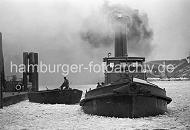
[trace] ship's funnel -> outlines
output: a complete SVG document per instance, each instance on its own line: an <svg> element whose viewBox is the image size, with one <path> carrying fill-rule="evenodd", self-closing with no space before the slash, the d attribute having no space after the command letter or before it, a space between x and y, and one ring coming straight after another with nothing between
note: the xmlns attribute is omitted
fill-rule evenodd
<svg viewBox="0 0 190 130"><path fill-rule="evenodd" d="M126 57L127 55L127 29L130 23L131 23L130 18L129 16L125 15L124 16L121 12L117 12L115 13L114 14L114 18L115 22L114 26L115 30L114 28L115 32L115 57Z"/></svg>
<svg viewBox="0 0 190 130"><path fill-rule="evenodd" d="M126 29L121 27L115 31L115 57L122 57L127 56L127 42L126 33Z"/></svg>

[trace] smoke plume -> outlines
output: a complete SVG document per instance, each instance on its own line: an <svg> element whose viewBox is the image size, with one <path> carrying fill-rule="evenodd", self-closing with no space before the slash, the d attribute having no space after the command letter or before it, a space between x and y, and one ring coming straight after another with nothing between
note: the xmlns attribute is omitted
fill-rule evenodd
<svg viewBox="0 0 190 130"><path fill-rule="evenodd" d="M129 18L129 20L123 21L122 25L123 24L127 25L126 29L128 30L127 34L128 42L128 52L135 55L142 55L146 56L150 54L153 48L153 47L151 43L153 36L153 32L148 23L148 18L146 14L140 14L138 10L134 10L125 5L112 5L106 2L103 5L100 9L96 14L90 15L86 19L86 20L83 25L83 29L81 32L81 38L88 43L93 47L97 48L111 46L114 42L114 36L113 34L116 28L119 21L114 18L115 13L120 13L124 16L130 17Z"/></svg>
<svg viewBox="0 0 190 130"><path fill-rule="evenodd" d="M162 0L159 2L143 0L129 1L127 0L121 4L114 4L109 2L84 0L20 0L0 0L0 31L3 35L3 47L6 77L15 73L10 73L10 63L11 61L16 64L22 64L22 54L24 51L31 52L39 52L39 60L47 64L84 64L86 67L90 61L94 61L94 63L102 63L102 57L106 57L108 52L113 52L114 34L113 25L118 22L112 19L115 12L121 12L123 16L130 16L130 23L128 26L128 52L129 56L133 55L148 56L155 58L166 59L171 58L175 59L181 57L183 58L190 49L189 45L190 38L189 34L190 20L188 16L190 7L189 8L190 3L180 2L187 0L174 1L170 0L168 1ZM80 84L95 83L103 78L103 74L96 74L83 71L82 73L70 74L68 77L73 84ZM39 77L40 85L56 85L57 87L63 82L63 76L61 73L55 74L50 73L40 74ZM131 7L139 9L141 11L134 10L125 5L126 4ZM149 21L154 31L154 40L152 30L149 25ZM144 13L140 11L148 12L148 16ZM116 3L122 3L119 1L113 1ZM171 8L171 2L174 7L175 8ZM168 54L168 48L170 48L170 52ZM151 52L154 47L154 50L151 54Z"/></svg>

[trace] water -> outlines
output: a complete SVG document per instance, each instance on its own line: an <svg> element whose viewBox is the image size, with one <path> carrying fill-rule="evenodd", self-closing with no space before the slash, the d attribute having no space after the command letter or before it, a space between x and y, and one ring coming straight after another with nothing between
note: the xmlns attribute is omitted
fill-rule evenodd
<svg viewBox="0 0 190 130"><path fill-rule="evenodd" d="M98 130L107 129L166 129L190 129L190 81L161 81L157 82L153 82L163 88L165 88L168 96L174 100L168 105L168 113L154 117L137 118L137 119L105 117L88 115L83 113L79 105L64 105L60 104L52 105L33 103L28 102L30 101L24 101L20 103L6 107L0 111L0 125L1 129L8 129L6 130L15 129L51 129L49 130L56 129L66 129L64 130L73 129L77 129L81 130L88 129L100 129ZM75 88L80 88L85 91L87 89L95 87L95 85L85 85L81 86L75 86Z"/></svg>

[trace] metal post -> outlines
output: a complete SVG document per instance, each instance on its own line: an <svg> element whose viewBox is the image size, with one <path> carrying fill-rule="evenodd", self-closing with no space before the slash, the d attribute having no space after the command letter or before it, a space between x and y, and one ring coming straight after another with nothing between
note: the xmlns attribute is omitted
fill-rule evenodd
<svg viewBox="0 0 190 130"><path fill-rule="evenodd" d="M25 72L23 72L23 79L24 91L28 90L27 89L27 85L28 79L27 77L28 73L28 52L24 52L23 55L23 63L25 66Z"/></svg>
<svg viewBox="0 0 190 130"><path fill-rule="evenodd" d="M0 108L3 108L3 92L4 78L4 63L3 56L2 41L2 35L0 31Z"/></svg>
<svg viewBox="0 0 190 130"><path fill-rule="evenodd" d="M35 91L39 91L39 85L38 81L39 83L38 78L38 53L34 53L34 65L35 63L34 71L35 79L34 77L35 82L34 80L35 86Z"/></svg>
<svg viewBox="0 0 190 130"><path fill-rule="evenodd" d="M35 53L31 52L29 54L29 67L30 65L29 70L29 82L33 83L32 84L32 91L35 91L35 86L34 77L35 79L34 71L34 67L33 69L34 63L34 54Z"/></svg>
<svg viewBox="0 0 190 130"><path fill-rule="evenodd" d="M29 82L32 82L32 91L38 91L39 90L38 85L38 70L37 72L38 68L37 69L38 61L38 53L30 52L29 55L29 63L30 67L29 72Z"/></svg>

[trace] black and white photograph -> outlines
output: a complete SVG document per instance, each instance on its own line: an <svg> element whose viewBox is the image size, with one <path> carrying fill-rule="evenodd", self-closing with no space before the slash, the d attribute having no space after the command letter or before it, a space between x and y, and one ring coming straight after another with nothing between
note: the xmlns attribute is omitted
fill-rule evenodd
<svg viewBox="0 0 190 130"><path fill-rule="evenodd" d="M0 130L156 130L190 130L190 14L190 0L0 0Z"/></svg>

